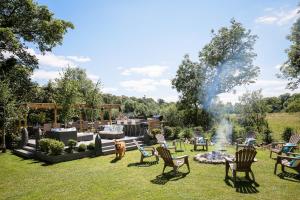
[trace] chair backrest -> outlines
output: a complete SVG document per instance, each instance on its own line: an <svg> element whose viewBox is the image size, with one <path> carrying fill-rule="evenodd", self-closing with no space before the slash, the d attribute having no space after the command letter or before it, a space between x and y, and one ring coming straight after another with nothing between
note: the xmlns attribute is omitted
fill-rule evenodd
<svg viewBox="0 0 300 200"><path fill-rule="evenodd" d="M174 165L173 160L173 159L169 150L163 147L158 147L156 148L158 153L167 165L172 166Z"/></svg>
<svg viewBox="0 0 300 200"><path fill-rule="evenodd" d="M289 142L289 143L298 144L298 143L300 140L300 134L296 134L296 133L292 135L291 136Z"/></svg>
<svg viewBox="0 0 300 200"><path fill-rule="evenodd" d="M236 153L235 161L236 163L236 169L239 170L245 170L250 169L251 165L254 161L254 159L257 153L255 149L251 148L245 148L247 149L243 149L237 152Z"/></svg>
<svg viewBox="0 0 300 200"><path fill-rule="evenodd" d="M156 138L158 143L165 143L166 141L164 137L164 135L160 134L156 134L155 136Z"/></svg>

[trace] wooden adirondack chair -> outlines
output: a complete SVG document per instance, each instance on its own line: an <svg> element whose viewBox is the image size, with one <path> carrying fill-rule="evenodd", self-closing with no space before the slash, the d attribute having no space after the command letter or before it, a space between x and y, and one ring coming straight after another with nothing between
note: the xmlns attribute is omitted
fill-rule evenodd
<svg viewBox="0 0 300 200"><path fill-rule="evenodd" d="M274 173L275 175L277 171L277 165L280 164L281 166L282 172L285 172L285 167L290 168L296 170L300 175L300 153L292 153L288 154L293 156L285 156L279 155L277 156L277 160L275 164ZM295 163L291 163L292 160Z"/></svg>
<svg viewBox="0 0 300 200"><path fill-rule="evenodd" d="M284 148L285 144L288 144L284 142L275 142L271 144L270 154L270 158L272 158L272 154L273 152L279 155L281 155L283 153L287 153L292 152L295 147L297 147L298 144L300 140L300 134L292 134L290 138L288 143L290 144L294 144L294 147L290 146L292 147L287 151L289 152L284 152L285 149Z"/></svg>
<svg viewBox="0 0 300 200"><path fill-rule="evenodd" d="M206 151L208 151L208 139L203 137L197 136L198 137L194 137L194 151L196 151L198 146L202 146L202 149ZM200 138L203 138L202 142L201 140L200 142Z"/></svg>
<svg viewBox="0 0 300 200"><path fill-rule="evenodd" d="M158 143L162 146L168 149L174 149L176 152L176 148L175 141L172 141L172 145L168 145L167 141L165 139L163 134L159 134L155 135L155 136L157 140L157 144Z"/></svg>
<svg viewBox="0 0 300 200"><path fill-rule="evenodd" d="M159 160L159 158L158 153L154 147L141 147L139 143L135 140L133 140L133 141L137 147L141 154L140 163L143 163L144 162L144 158L146 158L154 156L156 157L156 162L160 161Z"/></svg>
<svg viewBox="0 0 300 200"><path fill-rule="evenodd" d="M224 169L226 170L225 179L229 178L228 177L228 173L229 169L231 169L233 177L234 187L236 187L236 173L239 172L245 172L247 178L249 178L249 173L251 173L253 180L255 183L255 178L251 168L252 163L255 161L255 157L257 153L255 149L251 148L246 148L236 152L235 158L233 160L228 158L225 158L226 163L225 164L226 168Z"/></svg>
<svg viewBox="0 0 300 200"><path fill-rule="evenodd" d="M181 157L172 158L171 154L169 150L163 147L157 147L158 154L159 154L164 161L164 165L163 172L164 174L165 169L167 166L172 167L174 172L177 172L178 169L185 164L187 165L188 171L189 172L190 172L190 168L188 159L188 155L180 156Z"/></svg>

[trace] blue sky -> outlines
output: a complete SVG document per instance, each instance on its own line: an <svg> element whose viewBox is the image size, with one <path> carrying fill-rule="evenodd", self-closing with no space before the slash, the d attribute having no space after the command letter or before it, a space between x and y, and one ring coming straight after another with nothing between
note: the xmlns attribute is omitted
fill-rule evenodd
<svg viewBox="0 0 300 200"><path fill-rule="evenodd" d="M178 97L177 92L171 88L170 80L174 77L177 69L184 55L188 54L196 61L199 50L211 39L210 29L218 29L223 26L228 26L230 19L234 18L259 37L255 46L255 51L258 55L254 63L262 69L256 83L246 87L237 87L235 93L221 94L220 99L225 102L237 102L238 96L249 90L255 90L261 88L265 96L276 96L289 91L285 89L286 81L278 79L275 74L279 72L278 66L284 62L287 57L284 51L290 44L286 37L293 23L299 16L296 11L298 0L284 1L269 0L259 1L210 0L205 1L179 0L126 1L74 0L70 1L66 0L55 1L51 0L38 0L39 4L48 6L51 11L55 13L55 17L70 21L75 25L75 29L70 31L66 34L62 45L54 48L52 53L42 55L35 49L30 49L40 60L40 68L33 74L33 79L44 85L48 80L58 77L60 72L67 66L80 66L86 70L90 78L94 80L100 79L103 85L103 91L118 95L136 96L141 97L145 95L154 99L162 98L168 101L175 101ZM299 89L293 92L300 92Z"/></svg>

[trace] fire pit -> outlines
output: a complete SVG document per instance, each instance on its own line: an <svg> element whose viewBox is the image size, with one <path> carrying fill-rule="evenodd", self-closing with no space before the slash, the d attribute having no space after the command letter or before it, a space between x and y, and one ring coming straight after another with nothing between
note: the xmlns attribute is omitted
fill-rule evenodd
<svg viewBox="0 0 300 200"><path fill-rule="evenodd" d="M231 158L235 158L232 155L224 153L224 149L223 151L214 151L203 154L197 154L194 158L195 161L199 161L200 163L215 164L221 164L225 163L225 157Z"/></svg>

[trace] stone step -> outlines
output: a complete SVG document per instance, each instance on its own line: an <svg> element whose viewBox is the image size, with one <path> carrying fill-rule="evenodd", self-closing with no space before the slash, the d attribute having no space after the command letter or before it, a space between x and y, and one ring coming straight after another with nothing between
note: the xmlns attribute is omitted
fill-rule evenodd
<svg viewBox="0 0 300 200"><path fill-rule="evenodd" d="M29 158L33 158L34 157L34 153L23 149L16 149L13 151L14 153L15 154L22 157Z"/></svg>
<svg viewBox="0 0 300 200"><path fill-rule="evenodd" d="M34 152L36 151L35 147L29 146L25 146L21 149L31 152L35 153Z"/></svg>

